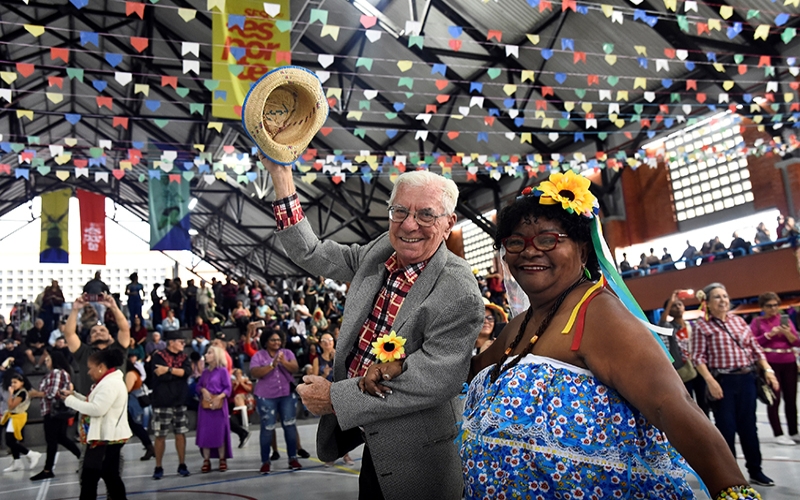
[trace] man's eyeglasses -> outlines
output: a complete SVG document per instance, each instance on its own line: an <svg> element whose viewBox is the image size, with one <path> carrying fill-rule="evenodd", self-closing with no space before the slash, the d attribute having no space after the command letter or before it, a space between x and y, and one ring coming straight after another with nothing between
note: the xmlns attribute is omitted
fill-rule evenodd
<svg viewBox="0 0 800 500"><path fill-rule="evenodd" d="M570 238L567 234L548 232L543 232L531 238L525 238L521 236L511 236L503 239L501 242L507 253L515 254L520 253L525 250L528 246L532 246L541 252L546 252L554 250L558 244L561 238Z"/></svg>
<svg viewBox="0 0 800 500"><path fill-rule="evenodd" d="M422 227L428 227L433 225L437 219L449 215L447 214L435 214L429 209L424 209L413 212L404 207L396 205L393 205L388 208L389 218L392 222L400 223L404 222L409 215L413 214L413 216L418 225Z"/></svg>
<svg viewBox="0 0 800 500"><path fill-rule="evenodd" d="M768 303L763 305L764 308L775 308L779 307L780 304L776 303Z"/></svg>

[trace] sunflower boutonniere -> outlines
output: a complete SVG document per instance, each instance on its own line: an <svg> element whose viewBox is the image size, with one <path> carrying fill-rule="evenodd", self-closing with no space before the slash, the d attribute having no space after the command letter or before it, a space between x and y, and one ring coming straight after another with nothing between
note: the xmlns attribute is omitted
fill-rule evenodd
<svg viewBox="0 0 800 500"><path fill-rule="evenodd" d="M372 345L371 353L376 356L379 362L384 363L399 360L405 357L404 347L406 339L397 335L395 331L391 331L388 335L384 335L378 338Z"/></svg>

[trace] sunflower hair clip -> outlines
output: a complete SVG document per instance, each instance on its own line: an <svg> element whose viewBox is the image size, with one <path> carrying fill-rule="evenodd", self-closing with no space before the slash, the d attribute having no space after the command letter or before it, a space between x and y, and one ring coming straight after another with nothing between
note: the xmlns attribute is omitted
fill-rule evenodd
<svg viewBox="0 0 800 500"><path fill-rule="evenodd" d="M543 205L555 205L560 203L563 209L572 214L577 214L590 219L595 217L599 212L599 205L597 199L590 191L591 180L568 169L567 173L552 173L547 180L542 182L537 186L533 188L529 186L523 189L521 196L535 196L539 198L539 203Z"/></svg>
<svg viewBox="0 0 800 500"><path fill-rule="evenodd" d="M390 333L382 336L372 343L372 347L371 354L375 355L379 363L386 363L402 359L406 356L404 348L407 339L397 335L395 331L391 331Z"/></svg>

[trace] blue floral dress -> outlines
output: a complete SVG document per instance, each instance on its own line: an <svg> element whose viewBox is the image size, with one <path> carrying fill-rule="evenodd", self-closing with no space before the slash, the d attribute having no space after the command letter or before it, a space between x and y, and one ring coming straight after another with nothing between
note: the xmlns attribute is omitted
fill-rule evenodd
<svg viewBox="0 0 800 500"><path fill-rule="evenodd" d="M478 374L469 387L460 443L467 499L500 499L511 498L538 499L688 499L696 498L685 478L693 472L660 431L652 425L634 408L625 402L618 393L599 382L591 372L547 357L528 355L514 367L502 373L496 383L490 383L490 366Z"/></svg>

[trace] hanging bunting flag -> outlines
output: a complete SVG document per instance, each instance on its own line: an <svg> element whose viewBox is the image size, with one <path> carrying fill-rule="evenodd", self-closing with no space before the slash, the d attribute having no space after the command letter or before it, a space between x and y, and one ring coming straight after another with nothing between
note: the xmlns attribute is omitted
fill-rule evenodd
<svg viewBox="0 0 800 500"><path fill-rule="evenodd" d="M190 182L171 181L170 176L153 175L157 171L152 171L148 182L150 234L150 250L191 250L191 240L189 235L190 223L189 209L190 193Z"/></svg>
<svg viewBox="0 0 800 500"><path fill-rule="evenodd" d="M81 264L106 265L105 219L105 197L79 188L76 192L80 207L81 233Z"/></svg>
<svg viewBox="0 0 800 500"><path fill-rule="evenodd" d="M264 1L244 0L225 2L218 6L220 12L212 11L213 26L212 31L213 48L212 55L213 64L212 79L220 81L219 91L224 92L225 99L214 99L212 103L212 115L217 118L240 119L243 101L252 84L269 70L284 64L278 61L278 53L287 53L291 50L290 31L279 31L275 21L291 21L289 0L276 0L270 3L271 12L280 11L272 18L253 15L247 12L264 12L265 6ZM229 19L242 19L246 15L247 22L230 24ZM231 65L245 67L241 72L231 70ZM264 47L256 51L243 49L253 46ZM244 53L235 54L238 49Z"/></svg>
<svg viewBox="0 0 800 500"><path fill-rule="evenodd" d="M68 242L69 202L72 192L71 188L67 188L42 194L41 199L42 203L41 212L40 263L69 263Z"/></svg>

